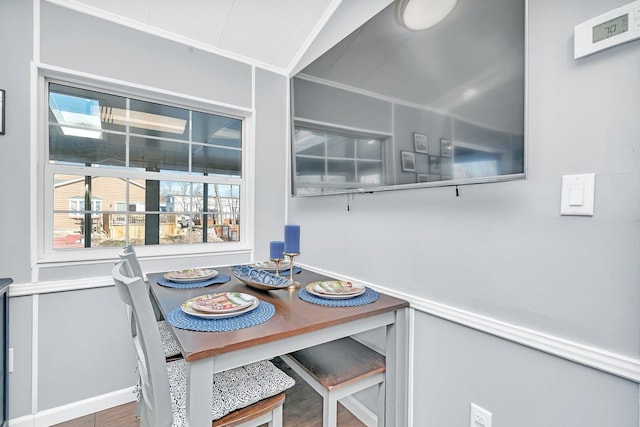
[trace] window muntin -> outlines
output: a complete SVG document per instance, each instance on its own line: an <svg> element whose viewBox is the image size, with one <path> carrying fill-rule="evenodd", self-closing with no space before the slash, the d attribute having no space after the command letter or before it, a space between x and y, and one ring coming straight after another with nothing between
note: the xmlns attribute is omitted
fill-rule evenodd
<svg viewBox="0 0 640 427"><path fill-rule="evenodd" d="M240 241L240 206L242 182L243 127L241 119L192 110L64 84L48 82L48 125L47 176L52 176L53 198L52 249L73 249L125 245L163 245Z"/></svg>
<svg viewBox="0 0 640 427"><path fill-rule="evenodd" d="M301 127L296 127L294 132L295 162L295 173L294 188L295 194L302 194L321 193L328 189L336 190L353 188L382 183L385 171L384 156L384 139L331 131Z"/></svg>

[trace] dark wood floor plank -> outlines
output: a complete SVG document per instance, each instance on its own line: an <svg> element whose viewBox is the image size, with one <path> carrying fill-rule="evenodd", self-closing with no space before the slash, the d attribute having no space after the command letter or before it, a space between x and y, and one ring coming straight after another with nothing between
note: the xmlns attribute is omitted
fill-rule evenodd
<svg viewBox="0 0 640 427"><path fill-rule="evenodd" d="M53 427L57 427L61 426L66 427L95 427L95 414L91 414L73 420L54 425Z"/></svg>
<svg viewBox="0 0 640 427"><path fill-rule="evenodd" d="M132 403L125 404L96 413L95 427L138 427L140 423L138 419L135 416L135 402L130 402Z"/></svg>

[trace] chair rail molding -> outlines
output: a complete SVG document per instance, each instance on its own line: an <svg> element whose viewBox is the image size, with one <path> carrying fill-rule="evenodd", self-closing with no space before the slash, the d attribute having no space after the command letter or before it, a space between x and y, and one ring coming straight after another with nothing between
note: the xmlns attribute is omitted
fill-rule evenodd
<svg viewBox="0 0 640 427"><path fill-rule="evenodd" d="M614 375L640 384L640 359L631 357L596 347L583 344L557 336L530 329L433 301L408 294L333 272L317 269L311 266L302 266L316 272L345 280L357 281L379 291L409 301L411 309L417 311L444 319L509 341Z"/></svg>

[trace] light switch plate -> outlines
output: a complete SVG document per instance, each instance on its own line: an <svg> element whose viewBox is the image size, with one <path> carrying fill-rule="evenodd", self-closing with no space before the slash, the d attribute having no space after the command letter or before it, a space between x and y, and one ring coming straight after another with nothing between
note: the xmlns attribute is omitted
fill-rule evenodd
<svg viewBox="0 0 640 427"><path fill-rule="evenodd" d="M561 207L560 211L561 215L593 216L594 212L595 174L589 174L567 175L562 176L561 201Z"/></svg>

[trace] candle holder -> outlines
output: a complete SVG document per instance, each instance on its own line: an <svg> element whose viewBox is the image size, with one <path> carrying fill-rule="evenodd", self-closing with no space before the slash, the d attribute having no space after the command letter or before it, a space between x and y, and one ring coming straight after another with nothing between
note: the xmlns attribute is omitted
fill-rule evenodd
<svg viewBox="0 0 640 427"><path fill-rule="evenodd" d="M280 277L279 272L279 266L280 262L284 260L284 258L270 258L271 261L275 263L276 267L275 274L277 277Z"/></svg>
<svg viewBox="0 0 640 427"><path fill-rule="evenodd" d="M300 255L300 253L288 253L286 251L283 255L289 257L289 276L290 288L295 288L300 287L300 282L295 281L293 277L294 273L294 267L293 258L296 256Z"/></svg>

